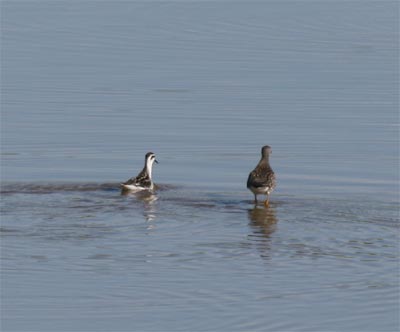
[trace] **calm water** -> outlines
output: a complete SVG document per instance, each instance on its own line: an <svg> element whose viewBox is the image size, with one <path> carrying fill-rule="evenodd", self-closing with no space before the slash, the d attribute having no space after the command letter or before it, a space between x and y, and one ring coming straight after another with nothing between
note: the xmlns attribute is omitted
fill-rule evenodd
<svg viewBox="0 0 400 332"><path fill-rule="evenodd" d="M195 2L87 1L81 2L1 1L2 82L1 115L1 331L398 331L399 325L399 226L398 3L393 1L336 1ZM253 207L251 194L245 187L248 172L255 166L264 143L273 146L271 163L278 176L278 186L271 198L271 208ZM160 163L154 167L154 178L161 188L153 195L121 195L118 183L136 174L142 167L145 152L154 150Z"/></svg>

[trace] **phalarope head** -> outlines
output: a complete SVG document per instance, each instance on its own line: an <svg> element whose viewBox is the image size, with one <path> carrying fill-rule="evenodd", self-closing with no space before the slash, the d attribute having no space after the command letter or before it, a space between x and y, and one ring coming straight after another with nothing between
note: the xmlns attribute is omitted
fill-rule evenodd
<svg viewBox="0 0 400 332"><path fill-rule="evenodd" d="M153 162L158 163L158 162L154 153L152 152L148 152L145 157L145 167L150 179L152 178L152 172Z"/></svg>

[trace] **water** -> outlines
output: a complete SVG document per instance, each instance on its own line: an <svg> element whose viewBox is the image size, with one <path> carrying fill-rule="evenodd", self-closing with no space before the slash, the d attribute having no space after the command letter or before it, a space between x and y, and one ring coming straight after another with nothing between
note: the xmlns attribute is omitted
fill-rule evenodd
<svg viewBox="0 0 400 332"><path fill-rule="evenodd" d="M1 246L1 329L5 331L336 331L395 331L399 329L399 243L398 3L388 1L376 2L291 1L275 2L109 2L105 1L59 2L2 1L1 6L2 51ZM278 177L278 187L271 197L271 208L253 207L251 193L244 187L249 172L257 162L263 144L272 145L271 163ZM118 184L139 172L147 151L154 151L161 164L155 165L154 176L159 189L155 194L121 195Z"/></svg>

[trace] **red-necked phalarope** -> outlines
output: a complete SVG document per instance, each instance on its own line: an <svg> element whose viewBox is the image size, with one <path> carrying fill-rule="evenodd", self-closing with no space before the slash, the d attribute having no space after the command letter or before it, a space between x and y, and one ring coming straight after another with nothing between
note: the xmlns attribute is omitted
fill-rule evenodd
<svg viewBox="0 0 400 332"><path fill-rule="evenodd" d="M132 178L121 184L122 188L126 190L136 191L143 190L154 190L154 184L152 180L152 168L154 162L159 163L156 159L155 154L151 152L148 152L145 157L145 165L141 172L137 176Z"/></svg>
<svg viewBox="0 0 400 332"><path fill-rule="evenodd" d="M247 188L252 191L255 197L255 204L257 204L257 194L266 194L266 199L264 203L265 207L269 205L269 196L276 186L276 178L274 173L269 163L269 156L272 152L271 146L265 145L267 146L262 147L261 153L262 155L261 159L253 171L249 174L247 182Z"/></svg>

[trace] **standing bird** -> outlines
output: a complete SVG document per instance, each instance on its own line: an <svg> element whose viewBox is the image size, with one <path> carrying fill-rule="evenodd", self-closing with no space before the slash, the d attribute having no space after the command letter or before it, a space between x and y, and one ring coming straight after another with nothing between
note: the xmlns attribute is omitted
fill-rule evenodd
<svg viewBox="0 0 400 332"><path fill-rule="evenodd" d="M145 156L145 164L142 170L137 176L132 178L121 184L123 190L137 191L142 190L154 190L154 184L152 181L152 171L153 163L159 163L156 159L155 154L149 151Z"/></svg>
<svg viewBox="0 0 400 332"><path fill-rule="evenodd" d="M267 208L269 205L269 196L276 186L276 178L274 173L269 163L269 155L273 152L270 146L267 145L262 147L261 152L262 156L261 159L253 171L249 174L247 182L247 188L252 191L255 197L255 204L257 204L257 194L266 194L266 199L264 204Z"/></svg>

